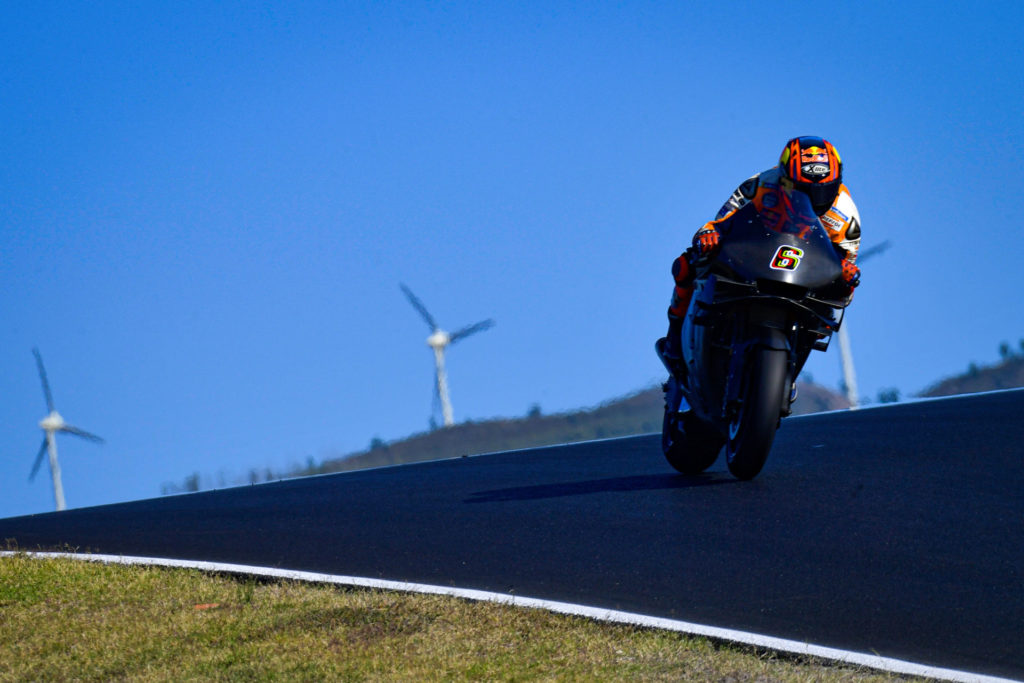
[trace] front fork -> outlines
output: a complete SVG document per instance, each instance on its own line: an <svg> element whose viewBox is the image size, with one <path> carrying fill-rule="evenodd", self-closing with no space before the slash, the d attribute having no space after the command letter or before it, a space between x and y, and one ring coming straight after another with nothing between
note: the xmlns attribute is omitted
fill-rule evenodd
<svg viewBox="0 0 1024 683"><path fill-rule="evenodd" d="M797 375L796 361L793 344L789 337L793 334L792 323L767 319L756 323L736 326L730 354L729 365L723 396L722 414L729 422L738 414L746 391L744 385L747 378L747 372L752 365L750 356L759 348L764 348L785 352L788 359L788 378L782 403L783 408L781 416L788 416L791 411L791 393L790 388Z"/></svg>

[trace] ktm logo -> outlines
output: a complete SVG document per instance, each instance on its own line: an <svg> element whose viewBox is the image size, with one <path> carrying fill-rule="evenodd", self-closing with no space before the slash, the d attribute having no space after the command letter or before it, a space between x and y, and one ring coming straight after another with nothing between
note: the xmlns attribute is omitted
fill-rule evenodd
<svg viewBox="0 0 1024 683"><path fill-rule="evenodd" d="M772 269L793 271L797 269L804 254L803 250L795 247L785 245L778 248L770 266Z"/></svg>

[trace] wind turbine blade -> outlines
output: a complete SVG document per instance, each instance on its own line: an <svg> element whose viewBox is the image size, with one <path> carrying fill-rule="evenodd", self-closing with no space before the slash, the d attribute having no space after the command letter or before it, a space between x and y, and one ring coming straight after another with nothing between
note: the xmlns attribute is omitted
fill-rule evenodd
<svg viewBox="0 0 1024 683"><path fill-rule="evenodd" d="M64 425L60 430L98 443L105 443L104 439L98 436L76 427L69 425Z"/></svg>
<svg viewBox="0 0 1024 683"><path fill-rule="evenodd" d="M54 410L54 402L41 356L38 348L33 348L33 353L35 357L44 392L48 410L52 413Z"/></svg>
<svg viewBox="0 0 1024 683"><path fill-rule="evenodd" d="M421 315L428 324L433 332L439 328L439 327L434 319L424 305L406 285L400 282L400 287L412 305Z"/></svg>
<svg viewBox="0 0 1024 683"><path fill-rule="evenodd" d="M42 444L29 476L29 481L32 481L36 475L42 463L48 444L45 435Z"/></svg>
<svg viewBox="0 0 1024 683"><path fill-rule="evenodd" d="M459 340L467 337L473 334L487 330L495 324L494 320L488 319L465 327L455 332L450 335L450 343L454 343Z"/></svg>
<svg viewBox="0 0 1024 683"><path fill-rule="evenodd" d="M882 253L888 249L891 245L891 241L887 240L883 242L859 253L857 259L859 263L867 259Z"/></svg>

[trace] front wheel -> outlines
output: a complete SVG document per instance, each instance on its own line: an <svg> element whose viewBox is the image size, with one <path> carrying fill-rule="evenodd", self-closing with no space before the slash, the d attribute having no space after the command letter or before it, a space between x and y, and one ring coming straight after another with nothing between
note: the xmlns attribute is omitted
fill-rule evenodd
<svg viewBox="0 0 1024 683"><path fill-rule="evenodd" d="M701 473L713 464L726 440L716 430L700 421L690 412L679 414L666 409L663 421L662 440L662 448L666 459L672 467L681 473L691 475Z"/></svg>
<svg viewBox="0 0 1024 683"><path fill-rule="evenodd" d="M727 464L733 475L742 480L752 479L761 471L771 448L782 411L784 394L788 394L788 353L782 350L763 348L757 348L753 352L739 409L730 422L728 439L726 444Z"/></svg>

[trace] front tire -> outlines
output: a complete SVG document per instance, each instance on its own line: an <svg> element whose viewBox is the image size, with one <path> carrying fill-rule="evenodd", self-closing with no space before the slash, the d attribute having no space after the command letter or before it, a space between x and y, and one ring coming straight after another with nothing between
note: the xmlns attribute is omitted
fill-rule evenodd
<svg viewBox="0 0 1024 683"><path fill-rule="evenodd" d="M789 387L787 351L758 347L753 353L739 409L730 422L726 449L728 469L740 480L753 479L761 470L771 449L782 412L784 396Z"/></svg>
<svg viewBox="0 0 1024 683"><path fill-rule="evenodd" d="M679 414L666 409L663 421L662 440L662 448L666 459L673 468L683 474L692 475L701 473L713 464L726 440L716 430L700 421L690 412Z"/></svg>

